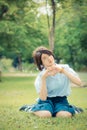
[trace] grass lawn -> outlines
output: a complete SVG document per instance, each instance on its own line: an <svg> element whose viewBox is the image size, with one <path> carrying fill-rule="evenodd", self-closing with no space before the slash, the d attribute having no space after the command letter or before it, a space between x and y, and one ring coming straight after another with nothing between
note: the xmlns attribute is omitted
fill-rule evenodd
<svg viewBox="0 0 87 130"><path fill-rule="evenodd" d="M69 102L74 105L82 107L84 110L84 112L71 118L39 118L34 115L33 115L30 113L25 112L21 112L17 109L21 108L19 107L25 104L30 104L35 103L35 101L38 96L36 93L34 86L34 83L35 77L3 77L2 80L2 82L0 82L0 130L86 130L87 128L87 87L84 88L72 87L72 93L70 97L69 98ZM87 78L87 74L85 73L81 73L80 75L82 79L86 82Z"/></svg>

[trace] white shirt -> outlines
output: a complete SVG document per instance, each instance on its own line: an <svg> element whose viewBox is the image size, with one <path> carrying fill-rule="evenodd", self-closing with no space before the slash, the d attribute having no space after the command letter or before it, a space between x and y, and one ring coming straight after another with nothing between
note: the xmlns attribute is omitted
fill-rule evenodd
<svg viewBox="0 0 87 130"><path fill-rule="evenodd" d="M49 97L63 96L67 96L70 95L71 92L70 81L68 77L62 73L58 73L53 76L48 76L46 79L46 84L48 96ZM44 68L39 74L36 79L35 82L35 87L38 94L40 92L41 82L41 78L45 70ZM70 69L69 65L65 64L55 64L57 65L64 68L65 69L69 72L75 75L76 76L78 76L76 72L71 68Z"/></svg>

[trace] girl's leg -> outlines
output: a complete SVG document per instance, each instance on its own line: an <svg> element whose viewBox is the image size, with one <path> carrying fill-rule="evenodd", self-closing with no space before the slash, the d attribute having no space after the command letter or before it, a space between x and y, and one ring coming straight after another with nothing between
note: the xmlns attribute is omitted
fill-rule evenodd
<svg viewBox="0 0 87 130"><path fill-rule="evenodd" d="M69 117L67 118L72 117L72 114L70 112L66 111L61 111L57 113L56 112L56 117Z"/></svg>
<svg viewBox="0 0 87 130"><path fill-rule="evenodd" d="M51 112L44 110L40 111L37 111L32 113L39 117L51 117L52 116Z"/></svg>

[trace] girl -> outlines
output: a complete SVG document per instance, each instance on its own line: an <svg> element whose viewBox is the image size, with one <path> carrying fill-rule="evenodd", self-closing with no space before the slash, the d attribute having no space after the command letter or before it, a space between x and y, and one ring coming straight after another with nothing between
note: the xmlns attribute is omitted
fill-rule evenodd
<svg viewBox="0 0 87 130"><path fill-rule="evenodd" d="M54 116L59 117L71 117L74 113L75 115L75 108L74 110L73 106L69 105L67 98L68 94L69 96L71 92L70 81L77 85L81 86L82 84L82 83L76 72L67 65L65 64L56 64L55 61L53 53L45 47L41 46L42 47L38 47L33 53L33 56L35 63L40 71L39 75L37 77L35 82L35 86L36 90L39 95L39 99L36 105L35 104L31 111L33 111L34 114L40 117L50 117Z"/></svg>
<svg viewBox="0 0 87 130"><path fill-rule="evenodd" d="M67 96L69 96L71 92L70 81L77 85L82 86L82 83L76 72L71 68L68 65L64 64L56 64L55 61L53 53L45 47L41 46L42 47L39 47L33 52L33 56L35 63L40 71L40 72L37 77L35 81L35 86L36 90L39 95L39 99L37 103L38 104L29 105L25 105L23 106L18 110L23 111L32 112L36 115L40 117L72 117L75 113L79 113L84 111L80 108L73 106L72 106L68 103Z"/></svg>

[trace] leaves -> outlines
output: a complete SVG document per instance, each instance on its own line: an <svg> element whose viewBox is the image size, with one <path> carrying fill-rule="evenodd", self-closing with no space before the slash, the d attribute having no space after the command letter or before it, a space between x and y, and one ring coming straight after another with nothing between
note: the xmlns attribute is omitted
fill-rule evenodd
<svg viewBox="0 0 87 130"><path fill-rule="evenodd" d="M45 6L45 2L40 3L36 3L31 0L30 1L26 0L13 1L9 0L3 0L5 1L0 1L0 3L2 3L8 7L8 11L1 17L0 22L0 55L4 55L4 56L12 58L16 55L20 53L21 54L23 59L28 60L32 59L32 51L38 46L42 45L46 46L49 46L48 41L48 33L47 16L45 15L40 15L40 17L37 17L38 11L37 11L39 7ZM87 45L86 43L87 39L86 34L87 36L87 22L86 17L87 13L86 4L86 0L80 1L72 0L74 1L68 0L62 0L58 1L56 0L56 6L61 5L60 7L56 7L56 13L55 38L55 42L54 46L55 46L54 52L57 60L62 61L62 63L68 63L76 68L80 68L76 66L86 66L86 62L87 60L86 55L87 49ZM51 1L48 0L48 4L51 5ZM52 22L51 20L52 16L50 16L50 22ZM1 10L1 5L0 8Z"/></svg>

